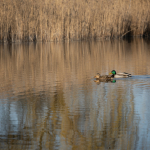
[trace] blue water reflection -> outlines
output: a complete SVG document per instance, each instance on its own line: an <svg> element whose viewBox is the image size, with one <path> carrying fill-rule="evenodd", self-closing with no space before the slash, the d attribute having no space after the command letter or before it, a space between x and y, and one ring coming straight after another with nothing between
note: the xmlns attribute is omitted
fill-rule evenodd
<svg viewBox="0 0 150 150"><path fill-rule="evenodd" d="M6 45L1 45L0 56L0 83L0 149L6 149L55 149L112 149L116 150L139 149L148 149L150 146L150 136L149 132L150 128L150 109L150 79L149 58L150 54L149 49L149 45L144 41L138 39L129 44L125 41L119 41L109 42L111 41L88 43L90 42L73 42L68 45L68 43L58 43L30 45L12 45L10 50ZM93 77L98 71L102 74L107 74L114 68L119 72L126 71L132 73L134 77L122 79L115 79L115 82L95 82ZM137 49L137 41L139 45L143 49ZM9 54L11 50L11 56Z"/></svg>

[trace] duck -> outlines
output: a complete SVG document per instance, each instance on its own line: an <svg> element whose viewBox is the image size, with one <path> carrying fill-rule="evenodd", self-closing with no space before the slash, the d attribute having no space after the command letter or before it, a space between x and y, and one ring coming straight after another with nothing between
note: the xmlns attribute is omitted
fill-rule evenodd
<svg viewBox="0 0 150 150"><path fill-rule="evenodd" d="M97 72L96 76L93 77L97 80L111 80L113 77L113 75L101 75L98 73Z"/></svg>
<svg viewBox="0 0 150 150"><path fill-rule="evenodd" d="M111 73L108 74L112 75L112 78L125 78L132 77L131 74L124 72L120 73L116 73L116 71L114 70L112 70Z"/></svg>

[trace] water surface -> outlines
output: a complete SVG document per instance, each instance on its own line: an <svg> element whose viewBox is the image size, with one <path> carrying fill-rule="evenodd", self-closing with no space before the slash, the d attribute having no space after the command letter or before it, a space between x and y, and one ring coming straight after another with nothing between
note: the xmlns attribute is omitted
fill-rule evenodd
<svg viewBox="0 0 150 150"><path fill-rule="evenodd" d="M149 149L150 145L150 60L150 42L142 39L133 39L130 41L105 41L52 43L22 44L0 45L0 149L5 149L18 150L22 149L41 150L56 149L65 150L80 149L85 150L89 149L94 150L99 149L126 150L137 149L135 150ZM118 72L124 71L131 73L133 77L126 79L118 79L114 82L95 82L94 75L98 72L102 74L107 74L114 69Z"/></svg>

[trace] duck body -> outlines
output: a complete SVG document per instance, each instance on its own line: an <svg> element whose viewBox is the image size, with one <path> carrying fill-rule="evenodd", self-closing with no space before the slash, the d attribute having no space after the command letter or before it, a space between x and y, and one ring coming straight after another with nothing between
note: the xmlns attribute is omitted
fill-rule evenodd
<svg viewBox="0 0 150 150"><path fill-rule="evenodd" d="M100 75L98 72L97 74L94 78L97 80L111 80L113 78L112 75Z"/></svg>
<svg viewBox="0 0 150 150"><path fill-rule="evenodd" d="M114 71L113 69L110 74L112 75L112 78L125 78L132 77L131 74L124 72L120 73L116 73L115 69Z"/></svg>

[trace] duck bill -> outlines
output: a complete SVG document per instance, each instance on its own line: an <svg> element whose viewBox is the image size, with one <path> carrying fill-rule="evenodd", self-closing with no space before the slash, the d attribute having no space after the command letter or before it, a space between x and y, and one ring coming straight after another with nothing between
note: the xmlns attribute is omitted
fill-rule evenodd
<svg viewBox="0 0 150 150"><path fill-rule="evenodd" d="M109 73L109 75L112 75L112 73Z"/></svg>

